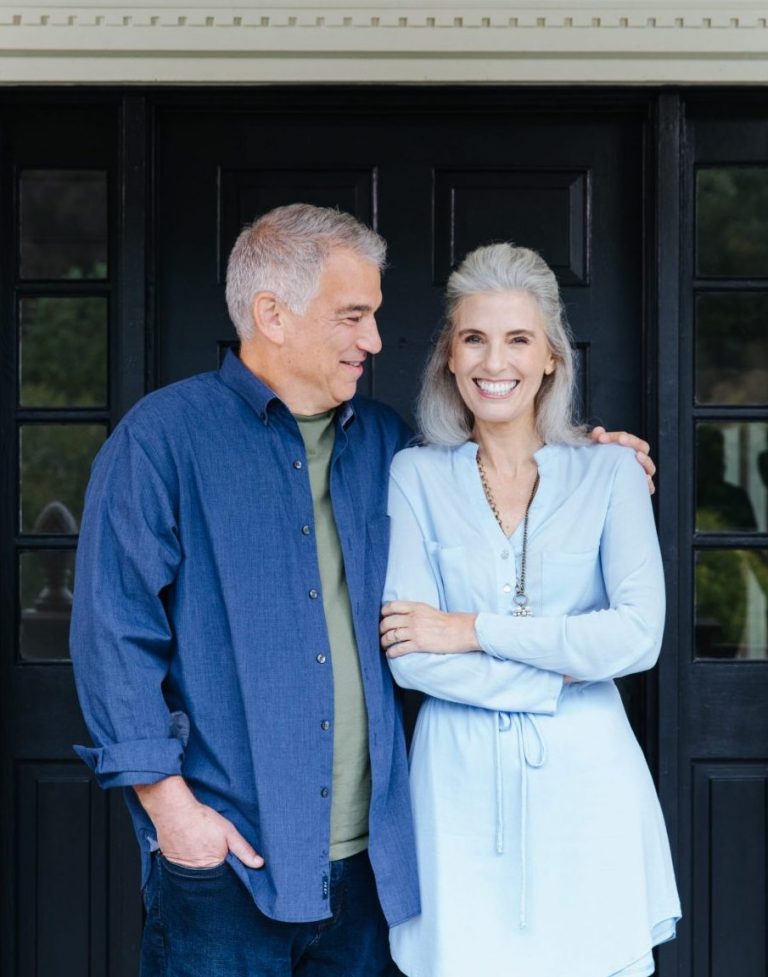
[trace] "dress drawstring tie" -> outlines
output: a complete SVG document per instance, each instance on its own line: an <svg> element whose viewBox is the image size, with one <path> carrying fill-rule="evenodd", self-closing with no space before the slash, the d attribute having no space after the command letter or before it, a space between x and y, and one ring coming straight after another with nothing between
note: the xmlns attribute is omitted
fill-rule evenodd
<svg viewBox="0 0 768 977"><path fill-rule="evenodd" d="M504 851L504 810L503 767L501 753L501 733L506 732L514 726L517 732L520 773L520 849L521 871L519 917L519 925L521 929L527 925L527 828L528 806L528 768L539 769L546 761L546 750L544 740L534 715L527 713L517 713L497 712L495 728L496 818L496 852L501 855ZM535 737L535 743L529 746L527 730Z"/></svg>

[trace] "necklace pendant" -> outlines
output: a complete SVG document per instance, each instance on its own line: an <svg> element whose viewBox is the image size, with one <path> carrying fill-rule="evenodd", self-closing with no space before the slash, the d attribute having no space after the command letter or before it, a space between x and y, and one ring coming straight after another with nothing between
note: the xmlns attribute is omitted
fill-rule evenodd
<svg viewBox="0 0 768 977"><path fill-rule="evenodd" d="M515 607L512 611L512 616L519 617L526 617L533 616L533 612L528 603L528 597L522 590L518 589L513 599Z"/></svg>

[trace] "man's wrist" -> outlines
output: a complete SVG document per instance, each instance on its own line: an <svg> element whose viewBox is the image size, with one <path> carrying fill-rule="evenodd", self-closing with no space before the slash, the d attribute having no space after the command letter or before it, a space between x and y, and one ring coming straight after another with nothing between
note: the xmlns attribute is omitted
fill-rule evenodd
<svg viewBox="0 0 768 977"><path fill-rule="evenodd" d="M174 775L163 779L153 784L134 785L134 789L144 809L150 818L154 823L158 814L171 810L194 806L198 803L182 776Z"/></svg>

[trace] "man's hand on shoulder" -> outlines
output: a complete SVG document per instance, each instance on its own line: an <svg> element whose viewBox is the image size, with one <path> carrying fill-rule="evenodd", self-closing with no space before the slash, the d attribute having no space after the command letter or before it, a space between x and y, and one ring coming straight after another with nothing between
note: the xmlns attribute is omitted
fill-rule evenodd
<svg viewBox="0 0 768 977"><path fill-rule="evenodd" d="M602 444L615 443L632 448L635 452L637 460L644 470L647 478L650 494L654 494L655 488L653 477L656 472L656 467L650 456L650 446L646 441L632 434L625 432L607 432L603 426L597 426L590 432L590 436L594 442Z"/></svg>
<svg viewBox="0 0 768 977"><path fill-rule="evenodd" d="M190 868L208 868L222 863L230 852L250 868L262 868L264 860L241 835L232 823L210 807L199 803L181 776L171 776L151 785L137 785L133 788L156 829L158 842L162 855L172 862Z"/></svg>

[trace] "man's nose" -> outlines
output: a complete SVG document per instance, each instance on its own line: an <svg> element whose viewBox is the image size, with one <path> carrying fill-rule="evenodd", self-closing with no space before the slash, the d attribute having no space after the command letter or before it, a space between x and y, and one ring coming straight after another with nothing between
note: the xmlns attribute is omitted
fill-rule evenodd
<svg viewBox="0 0 768 977"><path fill-rule="evenodd" d="M382 348L382 343L375 317L371 316L369 321L366 322L358 341L359 348L367 353L374 355L380 352Z"/></svg>

